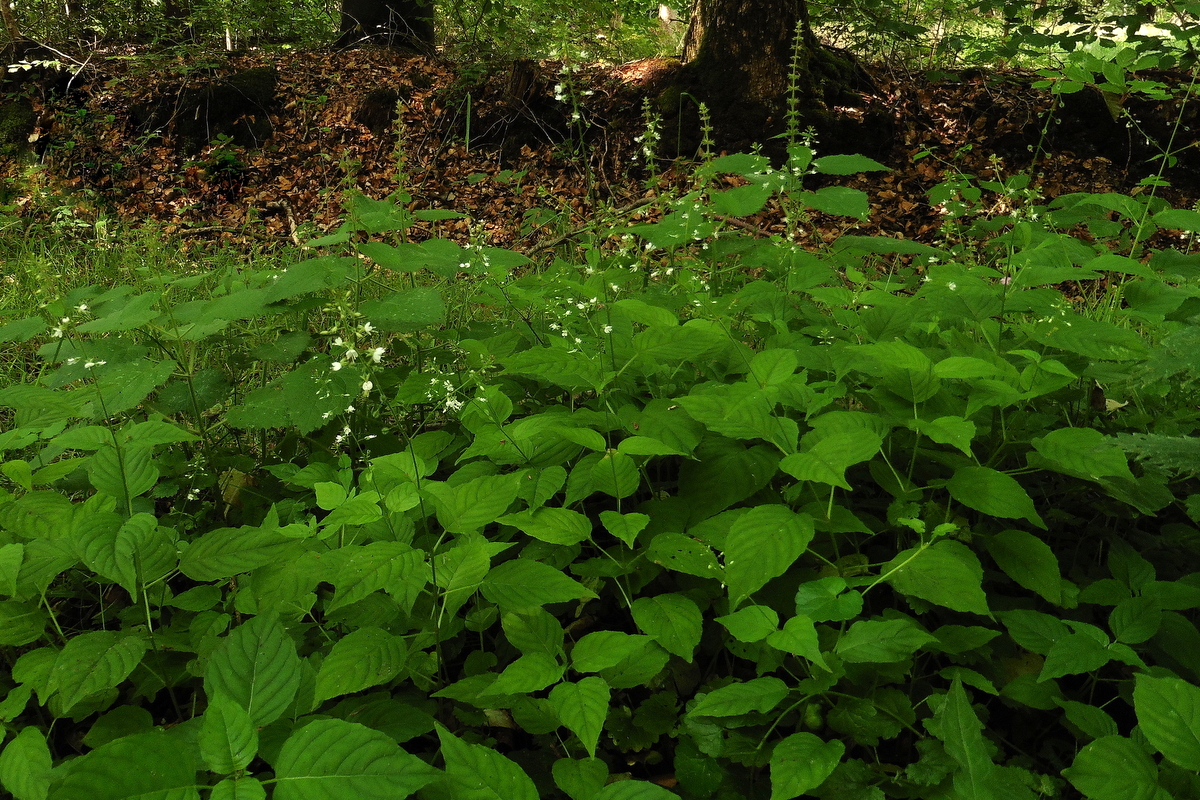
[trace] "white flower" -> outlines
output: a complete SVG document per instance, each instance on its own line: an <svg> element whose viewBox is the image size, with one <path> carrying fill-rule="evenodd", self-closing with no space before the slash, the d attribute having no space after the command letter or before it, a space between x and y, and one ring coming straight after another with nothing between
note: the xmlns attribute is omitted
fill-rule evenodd
<svg viewBox="0 0 1200 800"><path fill-rule="evenodd" d="M348 348L345 353L344 359L349 362L353 362L358 356L358 352L352 348Z"/></svg>
<svg viewBox="0 0 1200 800"><path fill-rule="evenodd" d="M338 336L333 340L333 346L340 347L344 345L345 343L342 337Z"/></svg>
<svg viewBox="0 0 1200 800"><path fill-rule="evenodd" d="M370 355L371 359L374 363L380 363L382 358L386 351L384 347L377 347L372 350Z"/></svg>
<svg viewBox="0 0 1200 800"><path fill-rule="evenodd" d="M548 326L550 330L553 330L558 331L561 326L557 323L550 323Z"/></svg>
<svg viewBox="0 0 1200 800"><path fill-rule="evenodd" d="M87 312L88 308L88 304L81 304L76 307L77 312L83 313Z"/></svg>
<svg viewBox="0 0 1200 800"><path fill-rule="evenodd" d="M346 408L344 413L348 414L353 413L356 409L354 405L348 405Z"/></svg>
<svg viewBox="0 0 1200 800"><path fill-rule="evenodd" d="M334 361L331 365L331 370L336 372L342 369L343 365L340 361Z"/></svg>
<svg viewBox="0 0 1200 800"><path fill-rule="evenodd" d="M445 400L444 411L449 412L457 412L462 408L463 402L452 397L450 397Z"/></svg>
<svg viewBox="0 0 1200 800"><path fill-rule="evenodd" d="M373 325L368 321L363 324L362 329L365 334L370 334L375 330Z"/></svg>
<svg viewBox="0 0 1200 800"><path fill-rule="evenodd" d="M64 334L64 330L60 327L56 327L52 329L51 336L54 338L61 338Z"/></svg>
<svg viewBox="0 0 1200 800"><path fill-rule="evenodd" d="M68 317L63 317L59 320L61 324L65 325L70 323L70 318Z"/></svg>
<svg viewBox="0 0 1200 800"><path fill-rule="evenodd" d="M611 334L613 330L613 326L609 325L605 325L603 328L603 333L607 334Z"/></svg>
<svg viewBox="0 0 1200 800"><path fill-rule="evenodd" d="M955 282L949 282L946 284L947 288L951 291L955 291L957 287L957 286Z"/></svg>
<svg viewBox="0 0 1200 800"><path fill-rule="evenodd" d="M373 388L373 381L367 380L362 383L362 390L364 395L369 393Z"/></svg>
<svg viewBox="0 0 1200 800"><path fill-rule="evenodd" d="M106 364L107 362L103 360L97 361L89 361L85 362L84 367L86 369L92 369L93 367L102 366Z"/></svg>

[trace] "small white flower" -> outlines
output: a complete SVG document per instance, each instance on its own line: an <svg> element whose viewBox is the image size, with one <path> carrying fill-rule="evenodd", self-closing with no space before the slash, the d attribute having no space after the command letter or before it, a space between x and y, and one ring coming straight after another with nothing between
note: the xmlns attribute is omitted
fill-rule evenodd
<svg viewBox="0 0 1200 800"><path fill-rule="evenodd" d="M369 393L373 388L373 381L367 380L362 383L362 390L364 395Z"/></svg>
<svg viewBox="0 0 1200 800"><path fill-rule="evenodd" d="M549 327L550 330L554 330L555 331L559 330L561 326L557 323L550 323L548 327Z"/></svg>
<svg viewBox="0 0 1200 800"><path fill-rule="evenodd" d="M354 348L350 348L346 350L344 358L346 362L352 362L357 359L358 353Z"/></svg>
<svg viewBox="0 0 1200 800"><path fill-rule="evenodd" d="M605 325L603 328L603 333L607 334L611 334L613 331L613 326L609 325Z"/></svg>
<svg viewBox="0 0 1200 800"><path fill-rule="evenodd" d="M371 352L371 360L375 363L380 363L384 354L386 352L384 347L375 347Z"/></svg>
<svg viewBox="0 0 1200 800"><path fill-rule="evenodd" d="M343 366L342 362L338 361L334 361L331 365L331 370L335 372L341 370Z"/></svg>
<svg viewBox="0 0 1200 800"><path fill-rule="evenodd" d="M85 362L84 367L86 369L92 369L92 368L105 365L107 362L103 360L97 361L89 361Z"/></svg>
<svg viewBox="0 0 1200 800"><path fill-rule="evenodd" d="M352 413L356 410L355 406L351 404L347 406L344 413L348 414Z"/></svg>
<svg viewBox="0 0 1200 800"><path fill-rule="evenodd" d="M333 346L340 347L344 345L345 343L342 337L338 336L333 340Z"/></svg>
<svg viewBox="0 0 1200 800"><path fill-rule="evenodd" d="M60 319L60 323L64 325L69 324L70 322L70 318L65 316Z"/></svg>
<svg viewBox="0 0 1200 800"><path fill-rule="evenodd" d="M365 334L370 334L375 330L374 326L368 321L363 324L362 329Z"/></svg>
<svg viewBox="0 0 1200 800"><path fill-rule="evenodd" d="M78 362L78 358L72 357L66 360L65 364L68 366L72 366Z"/></svg>
<svg viewBox="0 0 1200 800"><path fill-rule="evenodd" d="M54 338L62 338L64 334L63 328L59 327L52 328L51 336Z"/></svg>
<svg viewBox="0 0 1200 800"><path fill-rule="evenodd" d="M955 291L957 287L957 286L955 282L949 282L946 284L947 288L951 291Z"/></svg>
<svg viewBox="0 0 1200 800"><path fill-rule="evenodd" d="M87 312L88 308L88 304L81 304L76 307L77 312L83 313Z"/></svg>

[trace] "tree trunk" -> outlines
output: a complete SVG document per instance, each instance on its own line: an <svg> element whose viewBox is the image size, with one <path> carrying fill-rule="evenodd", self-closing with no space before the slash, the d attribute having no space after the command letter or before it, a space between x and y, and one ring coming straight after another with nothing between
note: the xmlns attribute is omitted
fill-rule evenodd
<svg viewBox="0 0 1200 800"><path fill-rule="evenodd" d="M706 82L715 89L718 81L751 101L763 103L778 101L788 87L789 69L797 27L801 30L801 69L805 68L816 44L809 27L806 0L694 0L690 22L685 40L684 63L707 78Z"/></svg>
<svg viewBox="0 0 1200 800"><path fill-rule="evenodd" d="M23 39L9 0L0 0L0 12L6 32L10 41L15 42L20 41Z"/></svg>

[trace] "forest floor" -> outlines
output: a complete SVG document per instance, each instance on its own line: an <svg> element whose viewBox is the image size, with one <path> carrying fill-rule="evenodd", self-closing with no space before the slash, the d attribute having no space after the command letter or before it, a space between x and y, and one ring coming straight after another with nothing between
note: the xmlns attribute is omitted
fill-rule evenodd
<svg viewBox="0 0 1200 800"><path fill-rule="evenodd" d="M634 208L668 186L686 186L691 167L665 144L659 151L653 181L640 154L646 127L642 98L655 98L676 62L659 60L567 69L562 63L519 62L486 69L380 50L221 54L203 62L155 60L109 51L71 80L64 100L35 102L38 125L32 135L43 170L31 172L12 162L0 168L18 189L6 201L18 215L58 214L88 221L103 211L129 221L157 223L164 234L257 247L300 242L336 228L344 213L345 190L352 187L378 199L403 187L414 208L460 211L470 218L418 223L433 234L529 252L543 248L564 231L591 225L608 208ZM1042 198L1077 192L1139 192L1138 181L1158 169L1151 140L1189 110L1178 101L1130 100L1124 104L1138 124L1114 118L1098 92L1081 92L1056 108L1047 92L1030 88L1037 75L1022 71L963 72L932 82L923 74L873 70L873 87L857 107L835 109L851 122L875 128L860 138L891 171L836 179L869 194L873 215L865 222L814 214L807 235L814 246L850 232L930 240L942 235L944 208L930 203L929 190L947 180L1002 181L1025 172ZM269 101L248 107L239 123L204 128L207 144L188 148L183 131L222 101L205 90L245 71L266 67L275 82ZM1200 168L1182 161L1155 191L1177 207L1200 200ZM782 209L775 203L743 223L765 236L784 232ZM977 211L1003 213L1013 200L984 185ZM847 148L847 141L814 142L819 156ZM1149 78L1170 87L1177 78L1163 74ZM399 125L393 117L398 100L403 106Z"/></svg>

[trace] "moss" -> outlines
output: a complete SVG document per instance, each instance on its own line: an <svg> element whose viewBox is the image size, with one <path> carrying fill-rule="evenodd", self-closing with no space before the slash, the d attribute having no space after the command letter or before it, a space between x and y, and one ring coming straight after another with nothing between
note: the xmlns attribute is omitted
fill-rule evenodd
<svg viewBox="0 0 1200 800"><path fill-rule="evenodd" d="M32 107L26 100L0 102L0 155L11 157L18 155L28 148L28 138L35 128L36 116Z"/></svg>

